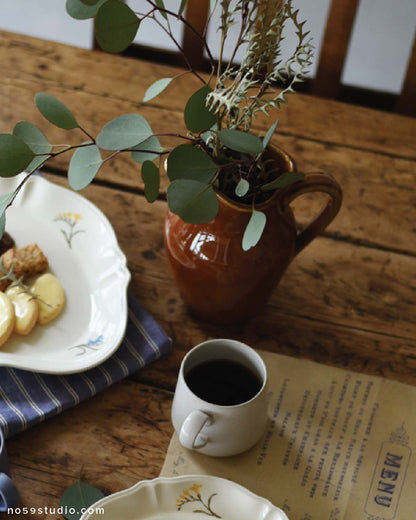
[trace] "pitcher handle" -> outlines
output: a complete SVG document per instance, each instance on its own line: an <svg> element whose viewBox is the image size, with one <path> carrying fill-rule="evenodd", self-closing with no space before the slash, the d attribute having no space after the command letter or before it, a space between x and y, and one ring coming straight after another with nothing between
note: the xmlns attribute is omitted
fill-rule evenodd
<svg viewBox="0 0 416 520"><path fill-rule="evenodd" d="M284 188L280 192L279 200L283 211L286 210L290 203L296 198L301 195L312 192L320 192L327 193L330 197L326 205L318 215L297 235L295 247L295 256L329 225L338 213L341 206L342 198L342 191L338 182L325 172L314 172L305 174L304 178L299 181Z"/></svg>

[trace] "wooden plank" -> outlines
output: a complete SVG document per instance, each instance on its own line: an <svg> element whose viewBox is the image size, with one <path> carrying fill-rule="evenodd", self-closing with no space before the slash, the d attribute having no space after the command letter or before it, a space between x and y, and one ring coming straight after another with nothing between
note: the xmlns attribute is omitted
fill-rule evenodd
<svg viewBox="0 0 416 520"><path fill-rule="evenodd" d="M319 58L319 63L316 75L312 85L312 93L318 96L332 98L336 98L338 94L341 82L341 76L358 5L358 0L350 0L346 3L345 0L332 0L327 22L321 50Z"/></svg>
<svg viewBox="0 0 416 520"><path fill-rule="evenodd" d="M282 147L295 157L301 171L323 170L333 174L344 190L344 202L340 213L329 229L331 233L343 239L363 241L385 248L416 254L415 229L413 211L416 194L416 162L387 155L353 149L280 134L276 134L273 143ZM35 93L43 87L40 83L16 82L0 84L0 103L2 107L2 117L0 121L0 132L10 132L17 120L26 118L39 126L53 143L80 142L85 138L77 131L69 133L49 124L37 110L32 100ZM104 124L121 113L128 113L136 110L133 103L117 99L103 99L85 92L79 92L75 95L66 89L48 87L47 91L58 97L73 110L82 125L96 136ZM131 189L142 190L143 186L140 175L140 166L130 159L129 155L124 155L116 160L106 163L99 173L98 179ZM168 133L174 128L177 132L186 133L182 114L150 106L142 108L141 113L149 120L154 131ZM313 197L304 197L296 203L299 224L304 225L318 210L322 199ZM69 158L63 155L51 164L64 172L68 166ZM174 138L162 137L162 142L168 147L180 143ZM166 194L167 178L162 174L162 192ZM313 111L313 102L309 106ZM332 120L328 119L329 127Z"/></svg>
<svg viewBox="0 0 416 520"><path fill-rule="evenodd" d="M194 319L187 311L172 279L163 246L162 232L165 203L158 201L151 207L143 206L143 197L96 186L87 188L86 195L105 212L112 222L122 248L127 256L132 276L131 287L142 302L175 340L174 350L184 351L207 337L236 337L256 347L309 358L370 373L382 374L416 384L414 349L416 345L416 324L414 320L414 295L416 288L416 258L344 243L323 238L317 239L294 260L263 313L250 323L235 327L210 326ZM168 385L173 383L178 360L173 358L169 376L160 374L160 383Z"/></svg>
<svg viewBox="0 0 416 520"><path fill-rule="evenodd" d="M65 489L76 482L81 477L107 495L131 486L140 480L156 478L159 474L173 429L170 420L171 393L130 381L124 380L86 401L52 419L8 440L7 444L13 478L21 494L20 507L41 508L43 513L3 516L18 519L51 519L64 518L60 515L44 513L45 507L58 508L60 498Z"/></svg>
<svg viewBox="0 0 416 520"><path fill-rule="evenodd" d="M416 117L416 31L415 33L412 50L409 59L406 75L401 93L397 101L396 108L397 112L411 116Z"/></svg>
<svg viewBox="0 0 416 520"><path fill-rule="evenodd" d="M63 88L82 93L88 92L107 98L112 102L122 99L132 103L134 112L141 110L141 101L148 86L161 77L170 77L180 72L177 68L106 54L77 49L60 44L0 31L0 67L2 84L8 84L12 94L15 85L19 85L22 79L27 79L28 84L33 83L34 91ZM416 159L414 140L416 133L416 119L405 117L303 95L297 94L289 97L289 104L276 114L259 118L254 127L262 130L269 127L272 120L279 118L281 131L285 133L319 141L370 150L388 154ZM200 85L195 77L187 75L174 81L163 94L151 101L152 105L183 113L184 103ZM15 108L24 100L15 93L11 107ZM111 81L102 80L108 75Z"/></svg>

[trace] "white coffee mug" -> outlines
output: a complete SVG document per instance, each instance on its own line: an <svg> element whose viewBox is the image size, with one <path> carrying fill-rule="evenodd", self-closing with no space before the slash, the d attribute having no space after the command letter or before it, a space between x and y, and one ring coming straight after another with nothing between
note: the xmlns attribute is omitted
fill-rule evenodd
<svg viewBox="0 0 416 520"><path fill-rule="evenodd" d="M216 339L203 342L189 351L181 363L172 406L172 423L179 436L180 443L186 448L211 456L229 456L238 454L252 447L261 437L264 432L267 421L267 371L264 363L260 356L251 348L240 342L228 339ZM224 360L242 365L255 375L259 383L259 389L253 396L241 403L229 405L217 404L201 398L192 390L185 379L191 370L207 362Z"/></svg>

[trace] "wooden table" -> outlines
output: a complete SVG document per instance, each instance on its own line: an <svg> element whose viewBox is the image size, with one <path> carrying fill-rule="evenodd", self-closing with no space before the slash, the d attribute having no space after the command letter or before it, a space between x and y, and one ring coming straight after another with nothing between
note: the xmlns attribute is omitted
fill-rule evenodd
<svg viewBox="0 0 416 520"><path fill-rule="evenodd" d="M13 476L21 493L23 505L34 507L58 507L60 494L80 476L107 495L159 474L171 435L170 406L179 364L185 352L200 341L213 337L232 337L256 347L416 385L416 120L409 118L297 94L280 113L280 130L273 140L296 158L300 171L325 170L333 174L344 189L343 209L329 228L294 260L262 315L241 327L220 327L202 323L189 315L170 275L163 247L162 231L166 202L160 199L151 206L145 201L138 165L126 158L106 164L95 183L82 193L105 212L112 223L132 274L131 288L173 340L173 353L84 403L8 441ZM16 121L26 119L40 126L52 142L69 142L67 133L49 125L36 110L32 98L42 90L56 96L72 109L82 124L96 135L105 123L122 113L141 112L157 132L184 131L182 109L197 84L188 76L178 79L166 93L145 106L140 105L146 88L158 78L173 75L169 67L74 48L8 33L0 33L0 132L11 132ZM317 201L306 197L295 206L299 224L305 224L317 210ZM66 186L67 157L61 156L50 164L48 177ZM258 131L268 128L271 121L264 118L255 123ZM41 518L30 514L20 518Z"/></svg>

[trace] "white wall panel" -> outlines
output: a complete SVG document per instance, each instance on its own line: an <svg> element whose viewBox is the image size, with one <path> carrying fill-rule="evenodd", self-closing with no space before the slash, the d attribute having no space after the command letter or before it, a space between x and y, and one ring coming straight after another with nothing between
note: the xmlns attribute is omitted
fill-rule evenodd
<svg viewBox="0 0 416 520"><path fill-rule="evenodd" d="M65 11L65 0L1 0L0 5L0 29L42 38L84 48L91 48L93 41L93 25L91 20L78 21L71 18Z"/></svg>
<svg viewBox="0 0 416 520"><path fill-rule="evenodd" d="M416 24L416 0L361 0L359 6L345 65L342 78L344 84L388 92L396 93L400 92L407 68L408 61L411 50Z"/></svg>

